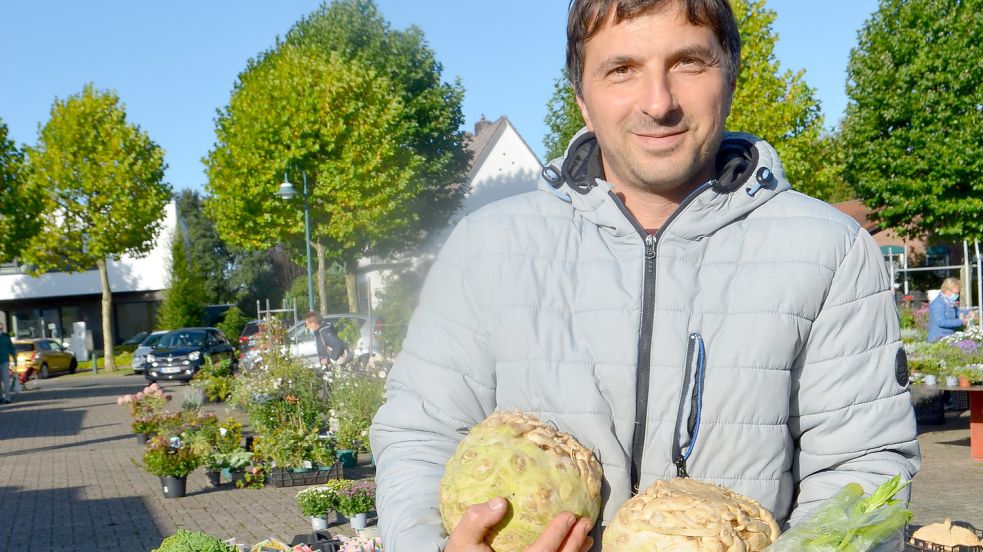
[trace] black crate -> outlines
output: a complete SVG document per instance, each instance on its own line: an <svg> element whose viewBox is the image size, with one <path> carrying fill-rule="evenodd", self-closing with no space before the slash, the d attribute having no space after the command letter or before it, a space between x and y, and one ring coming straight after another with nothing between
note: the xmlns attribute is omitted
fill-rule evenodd
<svg viewBox="0 0 983 552"><path fill-rule="evenodd" d="M921 526L909 526L905 529L905 552L983 552L983 546L946 546L928 542L913 538L913 533ZM978 530L973 526L967 523L957 521L952 524L963 527L972 531L978 538L983 539L983 530Z"/></svg>
<svg viewBox="0 0 983 552"><path fill-rule="evenodd" d="M340 464L336 462L328 469L310 469L302 471L294 471L290 469L278 468L271 468L267 476L267 483L275 487L307 486L327 483L329 479L339 479L343 478L343 472Z"/></svg>
<svg viewBox="0 0 983 552"><path fill-rule="evenodd" d="M328 531L322 530L302 535L296 535L290 543L291 547L301 544L305 544L315 551L320 552L338 552L341 547L341 542L333 538Z"/></svg>

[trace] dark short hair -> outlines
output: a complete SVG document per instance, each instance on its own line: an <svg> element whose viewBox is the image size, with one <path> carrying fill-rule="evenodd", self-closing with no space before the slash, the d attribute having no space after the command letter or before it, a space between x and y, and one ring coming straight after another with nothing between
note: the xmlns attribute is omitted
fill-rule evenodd
<svg viewBox="0 0 983 552"><path fill-rule="evenodd" d="M616 24L645 14L673 3L682 3L690 24L711 28L726 55L725 66L730 84L736 83L740 67L741 43L736 20L728 0L570 0L568 12L566 65L567 77L579 97L582 92L585 46L587 41L602 29L613 11Z"/></svg>
<svg viewBox="0 0 983 552"><path fill-rule="evenodd" d="M321 317L318 312L314 310L309 310L304 316L304 320L305 322L309 320L314 320L320 324Z"/></svg>

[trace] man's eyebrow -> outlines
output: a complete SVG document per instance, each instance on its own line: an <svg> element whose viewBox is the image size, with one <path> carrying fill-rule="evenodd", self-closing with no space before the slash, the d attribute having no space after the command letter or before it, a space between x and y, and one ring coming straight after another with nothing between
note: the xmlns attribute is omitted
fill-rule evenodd
<svg viewBox="0 0 983 552"><path fill-rule="evenodd" d="M636 58L626 55L617 55L609 58L600 63L594 72L595 76L603 76L610 68L617 67L624 65L630 65L636 62Z"/></svg>
<svg viewBox="0 0 983 552"><path fill-rule="evenodd" d="M672 59L693 58L699 58L712 63L719 61L719 58L714 50L702 45L692 45L677 50L670 56Z"/></svg>

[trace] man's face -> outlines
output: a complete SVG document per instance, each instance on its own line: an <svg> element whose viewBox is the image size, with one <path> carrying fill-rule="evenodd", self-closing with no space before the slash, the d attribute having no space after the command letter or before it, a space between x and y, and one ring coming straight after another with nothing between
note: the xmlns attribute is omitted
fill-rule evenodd
<svg viewBox="0 0 983 552"><path fill-rule="evenodd" d="M308 330L312 332L314 332L317 328L318 325L315 319L307 319L306 321L305 319L305 324Z"/></svg>
<svg viewBox="0 0 983 552"><path fill-rule="evenodd" d="M578 102L588 128L595 133L600 143L605 174L610 182L670 196L685 196L693 187L715 177L715 159L731 104L732 92L725 69L725 54L711 29L690 24L674 2L660 9L615 25L612 18L585 45L582 93Z"/></svg>

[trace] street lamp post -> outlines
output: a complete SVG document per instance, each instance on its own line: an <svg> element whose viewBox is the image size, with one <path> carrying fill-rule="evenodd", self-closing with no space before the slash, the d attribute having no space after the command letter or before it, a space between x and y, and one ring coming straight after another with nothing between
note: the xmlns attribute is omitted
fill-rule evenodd
<svg viewBox="0 0 983 552"><path fill-rule="evenodd" d="M309 310L314 311L313 275L310 239L310 220L308 198L308 189L306 175L306 171L302 171L303 185L303 194L305 237L305 247L307 267L307 281ZM284 181L280 186L276 195L286 200L289 200L296 196L296 192L292 184L288 181L286 172L285 170Z"/></svg>

